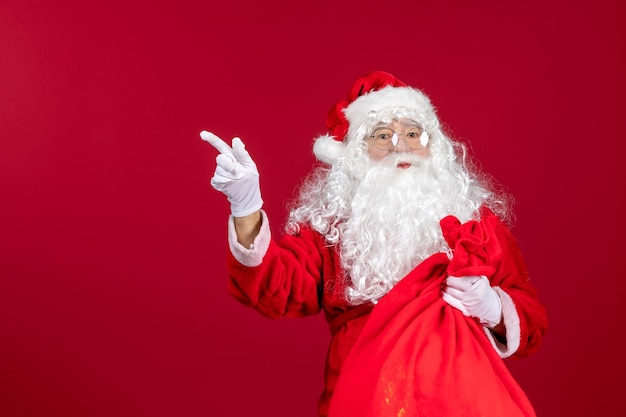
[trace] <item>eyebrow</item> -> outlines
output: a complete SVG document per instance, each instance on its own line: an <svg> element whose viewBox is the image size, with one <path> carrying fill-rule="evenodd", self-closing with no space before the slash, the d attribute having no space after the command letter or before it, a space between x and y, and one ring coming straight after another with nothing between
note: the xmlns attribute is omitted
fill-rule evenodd
<svg viewBox="0 0 626 417"><path fill-rule="evenodd" d="M421 128L421 125L417 122L411 119L407 119L406 121L400 121L400 123L405 125L406 126L417 127Z"/></svg>
<svg viewBox="0 0 626 417"><path fill-rule="evenodd" d="M407 121L402 121L396 120L397 122L402 124L408 127L416 127L422 129L423 129L421 125L417 122L410 119L405 120ZM390 123L381 122L373 126L373 129L376 130L383 128L393 129L392 128Z"/></svg>

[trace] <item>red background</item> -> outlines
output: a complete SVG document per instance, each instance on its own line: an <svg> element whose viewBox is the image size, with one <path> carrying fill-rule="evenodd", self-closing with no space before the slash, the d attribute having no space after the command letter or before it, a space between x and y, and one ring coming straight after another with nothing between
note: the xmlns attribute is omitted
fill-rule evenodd
<svg viewBox="0 0 626 417"><path fill-rule="evenodd" d="M429 94L454 137L470 141L476 157L517 199L517 223L513 230L520 242L535 284L549 313L551 327L540 352L529 359L507 362L541 416L617 415L625 386L624 331L624 223L624 15L619 0L482 2L450 1L328 1L305 2L111 1L106 2L2 0L0 4L0 409L2 416L249 416L314 416L322 382L322 368L329 335L323 318L270 321L237 304L227 293L225 268L227 201L209 186L216 152L197 136L205 128L227 139L240 134L260 168L263 193L274 234L279 236L285 215L284 202L314 163L310 140L324 131L325 112L344 96L355 78L375 69L386 70Z"/></svg>

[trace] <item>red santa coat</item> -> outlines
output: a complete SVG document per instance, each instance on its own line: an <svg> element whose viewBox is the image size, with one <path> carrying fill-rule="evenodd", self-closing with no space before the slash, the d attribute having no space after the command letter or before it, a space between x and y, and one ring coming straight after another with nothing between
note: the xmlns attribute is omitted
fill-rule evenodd
<svg viewBox="0 0 626 417"><path fill-rule="evenodd" d="M320 234L303 226L297 235L286 235L278 242L270 238L266 217L260 239L265 239L267 249L262 259L250 261L245 252L235 247L231 225L231 253L228 260L229 290L235 298L270 318L307 316L323 311L333 334L328 352L325 371L325 390L318 401L320 416L360 417L411 416L534 416L534 411L520 387L516 384L503 363L501 357L525 357L538 349L547 324L546 313L528 279L528 275L518 246L507 227L486 209L480 222L472 221L462 225L452 216L441 221L442 230L454 254L451 260L445 253L435 254L419 265L374 306L350 306L345 299L346 284L336 246L329 245ZM487 275L502 300L504 321L507 331L507 341L502 341L473 319L466 317L441 299L441 285L447 276Z"/></svg>

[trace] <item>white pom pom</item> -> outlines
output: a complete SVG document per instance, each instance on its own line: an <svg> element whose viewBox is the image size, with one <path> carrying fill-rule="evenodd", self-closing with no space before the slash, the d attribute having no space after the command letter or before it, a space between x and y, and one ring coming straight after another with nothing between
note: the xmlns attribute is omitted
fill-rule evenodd
<svg viewBox="0 0 626 417"><path fill-rule="evenodd" d="M324 135L316 138L313 148L313 152L317 159L323 162L331 165L340 157L346 154L346 147L343 142L335 140L333 136L328 135Z"/></svg>

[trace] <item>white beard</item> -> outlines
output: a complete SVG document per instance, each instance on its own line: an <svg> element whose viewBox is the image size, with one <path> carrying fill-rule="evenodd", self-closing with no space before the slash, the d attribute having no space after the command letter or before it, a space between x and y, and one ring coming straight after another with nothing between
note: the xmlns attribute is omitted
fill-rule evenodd
<svg viewBox="0 0 626 417"><path fill-rule="evenodd" d="M480 203L467 196L467 184L443 171L434 169L432 159L409 154L386 157L383 162L375 163L366 171L360 184L356 187L351 203L350 216L339 226L340 238L340 255L345 272L351 283L347 293L348 301L354 304L377 301L423 260L435 253L449 251L438 222L451 213L464 222L474 217ZM412 166L407 169L396 168L399 161L411 162Z"/></svg>

